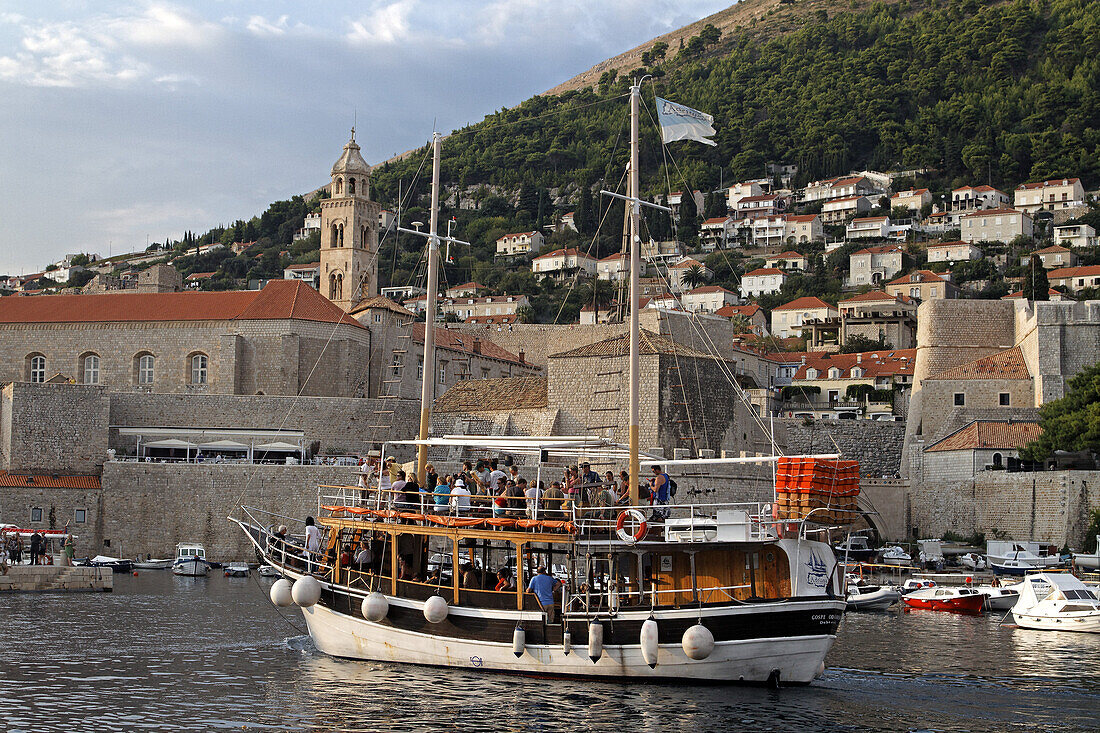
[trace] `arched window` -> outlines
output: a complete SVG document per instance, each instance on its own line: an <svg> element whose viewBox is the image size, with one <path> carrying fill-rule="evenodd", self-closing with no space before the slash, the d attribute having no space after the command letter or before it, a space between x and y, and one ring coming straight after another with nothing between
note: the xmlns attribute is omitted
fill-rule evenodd
<svg viewBox="0 0 1100 733"><path fill-rule="evenodd" d="M87 384L99 384L100 378L100 357L95 354L88 354L82 357L82 383Z"/></svg>
<svg viewBox="0 0 1100 733"><path fill-rule="evenodd" d="M33 354L28 357L27 378L31 383L44 383L46 380L46 360L44 356L40 354Z"/></svg>
<svg viewBox="0 0 1100 733"><path fill-rule="evenodd" d="M1002 465L1003 458L1001 453L994 453L992 457L992 465L998 467Z"/></svg>
<svg viewBox="0 0 1100 733"><path fill-rule="evenodd" d="M355 178L353 177L348 180L349 187L348 185L348 191L349 195L354 195L356 192L356 185Z"/></svg>
<svg viewBox="0 0 1100 733"><path fill-rule="evenodd" d="M335 272L330 275L329 300L342 300L342 273Z"/></svg>
<svg viewBox="0 0 1100 733"><path fill-rule="evenodd" d="M336 238L335 247L344 247L344 228L343 224L337 225Z"/></svg>
<svg viewBox="0 0 1100 733"><path fill-rule="evenodd" d="M343 190L343 182L342 178L337 178L335 185L335 194L342 194Z"/></svg>
<svg viewBox="0 0 1100 733"><path fill-rule="evenodd" d="M367 247L368 235L369 228L365 225L361 227L360 240L360 247L365 248Z"/></svg>
<svg viewBox="0 0 1100 733"><path fill-rule="evenodd" d="M190 384L195 385L204 385L208 383L208 359L207 355L200 353L190 356L190 367L191 373Z"/></svg>
<svg viewBox="0 0 1100 733"><path fill-rule="evenodd" d="M136 359L135 368L137 385L151 385L154 381L155 357L151 354L146 353L139 355Z"/></svg>

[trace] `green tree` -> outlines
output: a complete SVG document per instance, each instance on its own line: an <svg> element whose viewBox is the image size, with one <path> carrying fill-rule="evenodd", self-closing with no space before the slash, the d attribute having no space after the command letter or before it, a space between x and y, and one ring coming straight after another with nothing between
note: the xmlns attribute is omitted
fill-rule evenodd
<svg viewBox="0 0 1100 733"><path fill-rule="evenodd" d="M1043 432L1040 437L1020 450L1020 456L1027 460L1041 461L1051 456L1055 450L1077 451L1086 450L1100 453L1100 363L1096 363L1080 372L1070 380L1066 396L1040 407L1040 423Z"/></svg>
<svg viewBox="0 0 1100 733"><path fill-rule="evenodd" d="M871 339L861 334L853 334L848 337L840 350L841 353L858 353L870 351L887 350L893 348L891 344L886 341L885 337L881 337L877 340Z"/></svg>
<svg viewBox="0 0 1100 733"><path fill-rule="evenodd" d="M685 272L682 277L682 281L686 285L694 288L705 284L707 281L706 275L700 265L691 265Z"/></svg>
<svg viewBox="0 0 1100 733"><path fill-rule="evenodd" d="M1044 301L1049 300L1049 284L1046 271L1039 256L1032 254L1029 269L1024 275L1023 290L1023 297L1030 301Z"/></svg>

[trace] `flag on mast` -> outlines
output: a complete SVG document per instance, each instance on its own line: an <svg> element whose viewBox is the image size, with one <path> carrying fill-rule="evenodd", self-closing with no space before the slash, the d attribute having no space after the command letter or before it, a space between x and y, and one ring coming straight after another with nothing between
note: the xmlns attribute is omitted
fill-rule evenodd
<svg viewBox="0 0 1100 733"><path fill-rule="evenodd" d="M662 98L656 97L658 120L661 127L663 143L681 140L693 140L713 146L718 144L708 137L717 133L713 126L713 116Z"/></svg>

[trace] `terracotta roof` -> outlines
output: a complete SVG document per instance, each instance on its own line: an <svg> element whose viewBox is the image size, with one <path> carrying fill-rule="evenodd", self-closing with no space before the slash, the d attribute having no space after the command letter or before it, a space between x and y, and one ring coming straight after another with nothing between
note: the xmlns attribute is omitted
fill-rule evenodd
<svg viewBox="0 0 1100 733"><path fill-rule="evenodd" d="M1001 300L1021 299L1025 296L1022 291L1016 291L1001 297ZM1069 296L1051 287L1048 291L1048 296L1059 296L1062 298L1073 300Z"/></svg>
<svg viewBox="0 0 1100 733"><path fill-rule="evenodd" d="M829 379L828 374L829 369L836 368L840 370L839 379L864 379L883 376L912 375L914 370L916 353L916 349L884 350L846 354L832 354L825 352L806 352L806 363L800 366L792 378L802 380L811 379L806 375L809 369L817 369L818 375L812 379ZM860 377L853 377L851 371L859 367L863 373Z"/></svg>
<svg viewBox="0 0 1100 733"><path fill-rule="evenodd" d="M836 187L846 185L851 185L867 179L863 176L856 176L836 180L831 186Z"/></svg>
<svg viewBox="0 0 1100 733"><path fill-rule="evenodd" d="M887 221L888 217L883 216L881 217L865 217L857 218L853 219L852 223L854 224L860 222L876 222Z"/></svg>
<svg viewBox="0 0 1100 733"><path fill-rule="evenodd" d="M525 232L520 232L504 234L496 240L498 242L509 237L528 236L532 236L538 232L532 231L527 231Z"/></svg>
<svg viewBox="0 0 1100 733"><path fill-rule="evenodd" d="M1078 178L1066 178L1064 179L1054 179L1041 182L1025 183L1019 185L1016 190L1020 190L1033 189L1051 186L1071 185L1080 181Z"/></svg>
<svg viewBox="0 0 1100 733"><path fill-rule="evenodd" d="M722 317L732 317L736 315L740 315L749 318L758 313L763 311L762 307L757 304L750 304L746 305L727 305L722 307L715 311L715 315Z"/></svg>
<svg viewBox="0 0 1100 733"><path fill-rule="evenodd" d="M522 363L519 356L504 349L493 342L484 338L478 334L470 334L439 327L435 327L435 344L437 348L442 348L471 354L475 353L473 344L476 338L479 342L480 354L485 357L518 364ZM413 324L411 334L414 342L424 344L425 323L419 322Z"/></svg>
<svg viewBox="0 0 1100 733"><path fill-rule="evenodd" d="M629 260L629 253L619 252L607 256L600 259L599 262L602 262L614 260Z"/></svg>
<svg viewBox="0 0 1100 733"><path fill-rule="evenodd" d="M835 307L814 296L806 296L777 307L772 311L799 310L827 308L835 310Z"/></svg>
<svg viewBox="0 0 1100 733"><path fill-rule="evenodd" d="M819 217L817 214L798 215L790 214L786 214L782 217L784 221L799 222L809 222Z"/></svg>
<svg viewBox="0 0 1100 733"><path fill-rule="evenodd" d="M912 196L921 195L925 193L929 193L929 189L925 188L915 189L906 191L902 191L894 194L890 198L899 198L903 196Z"/></svg>
<svg viewBox="0 0 1100 733"><path fill-rule="evenodd" d="M472 282L467 282L460 285L451 286L448 290L473 289L488 289L484 285L471 281Z"/></svg>
<svg viewBox="0 0 1100 733"><path fill-rule="evenodd" d="M381 309L390 311L397 314L415 318L416 314L397 303L389 298L382 296L376 296L363 301L354 307L349 313L351 316L368 310Z"/></svg>
<svg viewBox="0 0 1100 733"><path fill-rule="evenodd" d="M95 476L73 476L26 474L10 474L5 472L0 474L0 487L24 487L31 486L39 488L58 488L97 489L101 488L100 479Z"/></svg>
<svg viewBox="0 0 1100 733"><path fill-rule="evenodd" d="M1030 254L1040 255L1044 254L1067 253L1072 251L1069 249L1056 244L1042 249L1035 251Z"/></svg>
<svg viewBox="0 0 1100 733"><path fill-rule="evenodd" d="M435 400L433 411L437 413L462 412L545 408L548 404L548 381L546 377L512 377L508 378L463 380L449 388L442 396Z"/></svg>
<svg viewBox="0 0 1100 733"><path fill-rule="evenodd" d="M965 186L953 190L952 193L970 190L978 192L996 192L1006 196L1003 192L985 184L977 186Z"/></svg>
<svg viewBox="0 0 1100 733"><path fill-rule="evenodd" d="M516 314L507 314L503 315L494 315L472 316L466 318L463 323L484 324L509 324L518 322L519 316Z"/></svg>
<svg viewBox="0 0 1100 733"><path fill-rule="evenodd" d="M924 452L938 452L960 450L990 449L1009 450L1017 449L1026 445L1039 437L1043 431L1038 423L1028 422L975 421L926 448Z"/></svg>
<svg viewBox="0 0 1100 733"><path fill-rule="evenodd" d="M217 272L195 272L188 275L185 279L188 280L194 280L207 279L213 277Z"/></svg>
<svg viewBox="0 0 1100 733"><path fill-rule="evenodd" d="M671 265L669 269L685 268L689 268L694 266L703 267L704 264L690 257Z"/></svg>
<svg viewBox="0 0 1100 733"><path fill-rule="evenodd" d="M894 302L911 303L912 299L904 295L893 295L880 291L869 291L839 302L837 306L843 306L847 304L870 302Z"/></svg>
<svg viewBox="0 0 1100 733"><path fill-rule="evenodd" d="M735 294L733 292L723 287L715 285L708 285L706 286L700 286L688 291L685 295L714 293L719 292L731 294Z"/></svg>
<svg viewBox="0 0 1100 733"><path fill-rule="evenodd" d="M852 202L862 199L866 199L868 197L861 195L856 196L852 196L834 199L825 202L824 206L825 205L841 203Z"/></svg>
<svg viewBox="0 0 1100 733"><path fill-rule="evenodd" d="M1012 348L953 367L931 375L926 379L972 380L977 379L1030 379L1031 375L1025 362L1020 347L1016 346Z"/></svg>
<svg viewBox="0 0 1100 733"><path fill-rule="evenodd" d="M21 299L9 298L0 299L0 323L60 323L264 320L294 319L335 323L340 322L357 327L362 326L306 283L290 280L271 280L261 291L242 291L157 293L112 293L88 295L60 295Z"/></svg>
<svg viewBox="0 0 1100 733"><path fill-rule="evenodd" d="M785 271L775 268L759 268L745 274L743 277L749 277L773 275L786 275Z"/></svg>
<svg viewBox="0 0 1100 733"><path fill-rule="evenodd" d="M805 259L806 256L794 251L787 251L779 254L766 257L768 260L791 259Z"/></svg>
<svg viewBox="0 0 1100 733"><path fill-rule="evenodd" d="M959 240L957 241L946 242L928 245L926 249L948 248L960 246L974 246L964 241Z"/></svg>
<svg viewBox="0 0 1100 733"><path fill-rule="evenodd" d="M702 352L642 328L640 335L640 355L672 355L692 358L719 359L715 355ZM617 357L629 355L629 334L623 334L563 352L549 355L549 358L599 357Z"/></svg>
<svg viewBox="0 0 1100 733"><path fill-rule="evenodd" d="M778 195L770 194L762 194L760 195L756 195L743 197L738 200L738 204L748 201L749 202L772 200L780 199Z"/></svg>
<svg viewBox="0 0 1100 733"><path fill-rule="evenodd" d="M896 245L880 245L882 246L866 247L854 252L853 255L866 254L885 254L898 252L902 252L902 249Z"/></svg>
<svg viewBox="0 0 1100 733"><path fill-rule="evenodd" d="M305 264L297 264L289 265L283 269L287 270L298 271L303 270L320 269L320 262L315 263Z"/></svg>
<svg viewBox="0 0 1100 733"><path fill-rule="evenodd" d="M1088 277L1100 275L1100 265L1083 266L1063 268L1059 268L1049 271L1047 275L1048 279L1061 279L1077 277Z"/></svg>
<svg viewBox="0 0 1100 733"><path fill-rule="evenodd" d="M572 255L580 257L584 257L590 259L595 259L591 255L576 248L569 248L567 249L559 249L534 258L534 260L538 260L543 259L560 256L567 256Z"/></svg>
<svg viewBox="0 0 1100 733"><path fill-rule="evenodd" d="M886 285L901 285L910 283L943 282L948 282L939 275L929 270L917 270L891 281ZM919 280L912 280L912 275L917 275Z"/></svg>
<svg viewBox="0 0 1100 733"><path fill-rule="evenodd" d="M1026 213L1015 209L1007 208L1000 208L996 209L979 210L965 215L961 218L970 218L982 216L989 216L1013 214L1020 214L1027 215Z"/></svg>
<svg viewBox="0 0 1100 733"><path fill-rule="evenodd" d="M727 216L728 217L717 217L709 218L703 222L704 225L711 224L722 224L727 222L731 219Z"/></svg>

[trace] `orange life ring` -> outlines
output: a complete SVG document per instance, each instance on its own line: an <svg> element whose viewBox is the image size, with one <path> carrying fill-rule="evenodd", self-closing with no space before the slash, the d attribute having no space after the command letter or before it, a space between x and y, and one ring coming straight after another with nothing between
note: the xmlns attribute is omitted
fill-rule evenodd
<svg viewBox="0 0 1100 733"><path fill-rule="evenodd" d="M617 518L616 527L616 533L620 540L629 544L634 544L644 538L648 532L648 528L645 516L642 512L636 509L628 509L621 512ZM628 516L637 523L638 527L634 534L630 534L625 528L626 521Z"/></svg>

